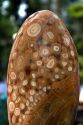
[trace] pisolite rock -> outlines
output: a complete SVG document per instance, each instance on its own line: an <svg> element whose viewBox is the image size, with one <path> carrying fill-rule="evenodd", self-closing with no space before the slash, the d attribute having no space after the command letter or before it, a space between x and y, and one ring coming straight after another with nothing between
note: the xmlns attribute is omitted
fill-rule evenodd
<svg viewBox="0 0 83 125"><path fill-rule="evenodd" d="M78 62L76 49L74 45L74 43L67 29L59 17L52 12L47 10L43 10L35 13L25 20L25 21L18 32L13 45L10 56L9 61L7 77L7 84L8 96L7 100L8 112L9 124L12 125L69 125L73 124L76 114L77 106L78 106L79 84L79 75Z"/></svg>

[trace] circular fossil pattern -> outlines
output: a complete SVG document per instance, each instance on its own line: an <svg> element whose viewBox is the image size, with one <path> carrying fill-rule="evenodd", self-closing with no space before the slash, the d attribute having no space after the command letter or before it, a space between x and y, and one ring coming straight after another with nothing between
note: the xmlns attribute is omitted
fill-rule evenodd
<svg viewBox="0 0 83 125"><path fill-rule="evenodd" d="M7 79L8 95L8 111L10 122L9 124L14 125L35 125L39 124L44 125L48 125L50 124L52 120L52 125L57 124L55 125L61 124L61 121L65 121L65 119L67 119L71 120L70 118L72 117L72 119L75 117L74 113L76 109L78 102L78 89L79 83L78 64L77 53L75 47L75 46L68 31L63 23L59 17L52 12L47 10L43 10L36 13L31 16L28 19L27 18L17 34L10 56L8 67ZM64 112L69 111L68 116L68 118L67 117L66 115L62 115L60 111L64 106ZM69 125L70 123L68 120L66 125ZM64 104L65 105L67 105L65 110ZM71 101L69 98L73 99ZM67 106L68 108L69 110L67 110ZM70 109L72 108L72 112ZM59 122L59 118L60 116L60 120ZM73 102L74 104L71 103Z"/></svg>
<svg viewBox="0 0 83 125"><path fill-rule="evenodd" d="M40 24L36 23L32 23L34 24L31 24L27 30L27 34L32 37L33 37L37 36L40 32L41 31L41 27Z"/></svg>

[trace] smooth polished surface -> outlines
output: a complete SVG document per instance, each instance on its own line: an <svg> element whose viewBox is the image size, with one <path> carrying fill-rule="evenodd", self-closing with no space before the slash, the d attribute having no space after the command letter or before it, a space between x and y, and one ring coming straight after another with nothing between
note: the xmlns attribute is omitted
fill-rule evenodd
<svg viewBox="0 0 83 125"><path fill-rule="evenodd" d="M8 101L7 99L8 110L9 124L12 125L71 125L74 121L78 104L79 88L79 74L77 54L74 44L74 43L67 29L64 24L59 17L52 12L47 10L42 10L44 11L39 11L35 13L25 20L25 21L18 32L13 45L9 60L7 79Z"/></svg>

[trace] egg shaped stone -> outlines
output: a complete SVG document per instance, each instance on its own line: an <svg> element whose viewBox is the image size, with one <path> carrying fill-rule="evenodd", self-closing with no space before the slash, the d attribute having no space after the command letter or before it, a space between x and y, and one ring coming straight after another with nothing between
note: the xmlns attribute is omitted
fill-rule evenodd
<svg viewBox="0 0 83 125"><path fill-rule="evenodd" d="M8 92L7 103L8 111L9 125L69 125L73 124L76 115L77 105L78 107L79 91L79 73L78 58L76 49L73 41L66 27L59 17L55 14L52 12L48 10L43 10L35 13L28 17L22 25L17 34L11 51L9 60L7 78L7 88Z"/></svg>

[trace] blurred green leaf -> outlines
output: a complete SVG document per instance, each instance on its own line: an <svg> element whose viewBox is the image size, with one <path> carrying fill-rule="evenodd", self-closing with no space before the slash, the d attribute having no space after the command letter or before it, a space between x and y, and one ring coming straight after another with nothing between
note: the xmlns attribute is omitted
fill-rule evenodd
<svg viewBox="0 0 83 125"><path fill-rule="evenodd" d="M80 56L78 57L79 59L80 66L83 66L83 56L78 55Z"/></svg>
<svg viewBox="0 0 83 125"><path fill-rule="evenodd" d="M81 48L83 49L83 41L79 41L78 43L77 41L77 45L78 49L82 49Z"/></svg>
<svg viewBox="0 0 83 125"><path fill-rule="evenodd" d="M83 2L77 2L75 3L70 5L68 8L69 15L72 17L79 18L83 18Z"/></svg>
<svg viewBox="0 0 83 125"><path fill-rule="evenodd" d="M5 38L3 37L7 38L11 38L13 34L13 33L17 31L17 27L16 27L15 23L8 18L4 16L2 16L0 20L0 28L1 32L0 33L0 38Z"/></svg>

